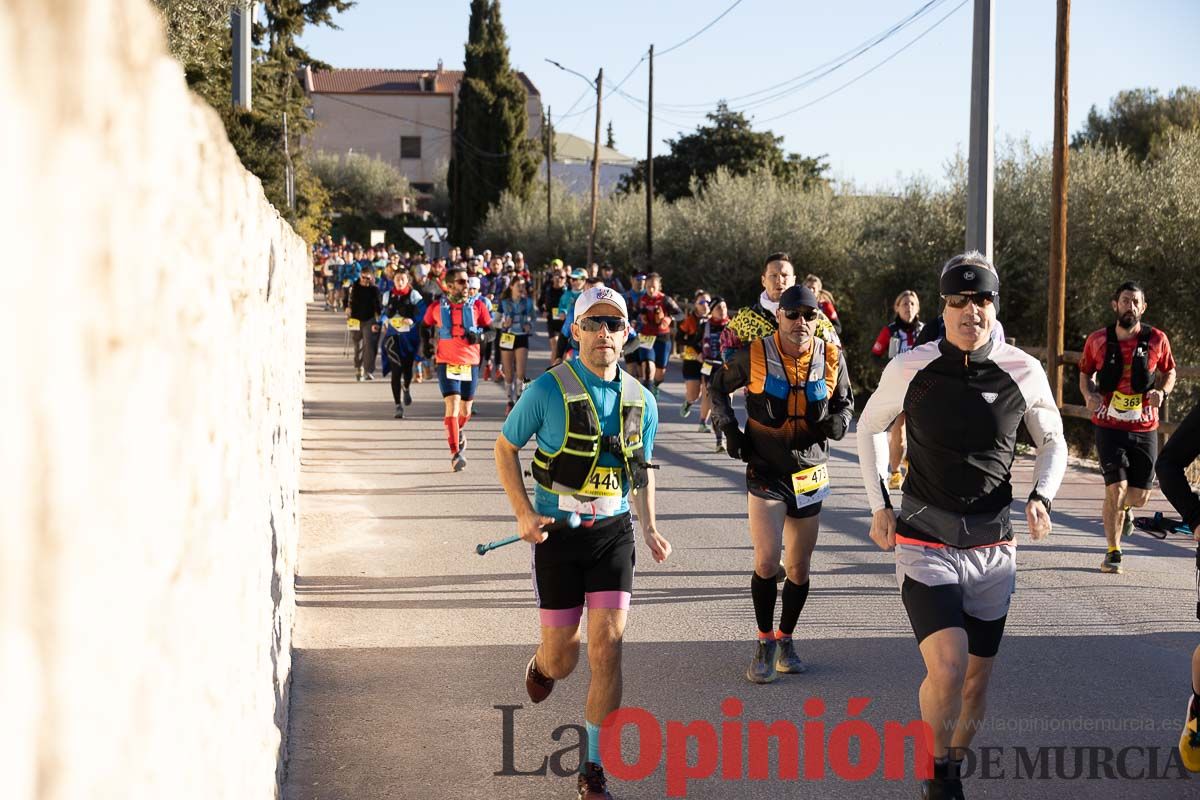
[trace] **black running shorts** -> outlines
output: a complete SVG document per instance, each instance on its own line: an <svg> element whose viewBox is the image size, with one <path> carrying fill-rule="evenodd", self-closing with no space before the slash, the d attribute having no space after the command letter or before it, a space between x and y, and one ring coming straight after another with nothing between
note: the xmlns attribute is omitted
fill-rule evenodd
<svg viewBox="0 0 1200 800"><path fill-rule="evenodd" d="M635 539L632 518L628 512L615 517L599 520L590 528L583 527L551 533L543 543L531 546L534 589L542 625L557 627L570 627L578 624L585 604L590 608L628 609L632 591L635 562Z"/></svg>
<svg viewBox="0 0 1200 800"><path fill-rule="evenodd" d="M1153 487L1154 467L1158 452L1158 431L1138 432L1121 430L1096 425L1095 430L1096 448L1105 484L1110 485L1126 480L1129 486L1148 490Z"/></svg>
<svg viewBox="0 0 1200 800"><path fill-rule="evenodd" d="M817 502L798 508L797 503L790 476L780 477L757 472L752 468L748 468L746 480L748 494L765 499L783 502L787 508L787 517L801 519L819 515L823 502Z"/></svg>

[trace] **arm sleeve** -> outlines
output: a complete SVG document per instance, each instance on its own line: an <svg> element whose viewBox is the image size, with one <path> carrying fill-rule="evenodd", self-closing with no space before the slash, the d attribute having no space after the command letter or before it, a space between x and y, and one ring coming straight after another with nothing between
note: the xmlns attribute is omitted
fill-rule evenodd
<svg viewBox="0 0 1200 800"><path fill-rule="evenodd" d="M854 405L853 395L849 380L849 371L844 350L839 350L838 355L839 360L835 390L830 400L829 415L825 422L824 431L828 439L837 441L843 439L849 427L853 415Z"/></svg>
<svg viewBox="0 0 1200 800"><path fill-rule="evenodd" d="M891 505L883 483L887 469L888 444L885 432L903 410L903 403L911 377L905 366L905 359L899 357L892 360L884 369L878 388L867 403L859 419L856 436L860 468L871 513Z"/></svg>
<svg viewBox="0 0 1200 800"><path fill-rule="evenodd" d="M1066 471L1068 451L1064 436L1062 419L1053 398L1048 381L1038 362L1034 362L1030 369L1030 379L1034 396L1029 398L1024 421L1037 449L1032 490L1052 500L1059 489Z"/></svg>
<svg viewBox="0 0 1200 800"><path fill-rule="evenodd" d="M874 357L886 358L890 338L890 329L885 325L872 346L871 353Z"/></svg>
<svg viewBox="0 0 1200 800"><path fill-rule="evenodd" d="M712 406L712 422L715 428L720 429L729 424L738 424L730 397L731 393L749 384L750 355L748 350L741 350L731 356L723 366L712 374L708 391Z"/></svg>

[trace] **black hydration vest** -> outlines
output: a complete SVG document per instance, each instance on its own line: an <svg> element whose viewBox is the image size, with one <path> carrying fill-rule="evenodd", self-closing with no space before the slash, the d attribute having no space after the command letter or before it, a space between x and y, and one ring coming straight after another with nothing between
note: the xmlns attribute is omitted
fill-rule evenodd
<svg viewBox="0 0 1200 800"><path fill-rule="evenodd" d="M1115 324L1106 327L1106 349L1104 362L1098 373L1097 383L1100 390L1106 394L1117 390L1124 368L1120 344L1117 338ZM1143 324L1137 338L1137 344L1133 352L1131 368L1131 387L1134 394L1141 394L1149 390L1154 385L1154 376L1149 369L1149 341L1155 330L1150 326Z"/></svg>

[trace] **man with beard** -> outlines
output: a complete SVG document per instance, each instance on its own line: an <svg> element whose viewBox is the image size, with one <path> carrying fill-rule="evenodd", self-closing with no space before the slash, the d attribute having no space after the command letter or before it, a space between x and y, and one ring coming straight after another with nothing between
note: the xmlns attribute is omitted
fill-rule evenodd
<svg viewBox="0 0 1200 800"><path fill-rule="evenodd" d="M746 347L752 342L771 335L777 328L776 314L780 297L786 289L796 284L796 273L790 256L783 251L767 255L761 276L763 290L757 302L750 306L741 308L734 316L722 335L722 349L733 350ZM818 309L815 324L815 336L840 347L840 341L830 320Z"/></svg>
<svg viewBox="0 0 1200 800"><path fill-rule="evenodd" d="M617 364L629 329L628 313L622 295L604 286L594 286L581 293L574 303L570 334L578 343L578 358L556 365L531 383L505 421L494 448L498 476L515 513L519 535L531 544L534 586L541 624L540 645L524 670L525 687L534 704L546 700L556 683L573 673L580 656L580 620L587 605L589 683L585 712L587 750L577 782L578 800L610 800L599 749L600 724L622 703L621 648L633 585L635 537L630 508L634 510L653 559L661 564L671 553L671 546L656 530L654 478L650 462L658 422L657 407L651 393ZM530 472L536 484L532 504L522 478L520 450L532 437L537 439ZM547 534L543 528L576 513L585 517L584 527Z"/></svg>
<svg viewBox="0 0 1200 800"><path fill-rule="evenodd" d="M809 592L809 568L817 539L822 501L829 495L828 440L842 440L851 420L853 401L846 365L839 347L816 336L819 299L805 286L792 286L782 293L777 304L776 331L732 355L711 377L709 392L714 427L724 433L728 454L745 462L750 536L754 552L754 568L750 586L757 627L756 651L745 676L757 685L772 682L778 673L802 673L807 669L794 650L792 636ZM739 427L729 395L745 387L747 423L744 431ZM783 546L785 577L782 593L782 612L777 631L774 625L777 590L777 571Z"/></svg>
<svg viewBox="0 0 1200 800"><path fill-rule="evenodd" d="M1159 408L1176 383L1176 366L1166 334L1140 321L1147 308L1144 290L1136 283L1128 280L1113 293L1112 306L1116 314L1115 323L1088 336L1079 365L1079 385L1095 426L1096 448L1105 484L1103 524L1108 549L1099 569L1106 573L1122 573L1121 539L1133 531L1133 510L1147 504L1153 484L1158 445Z"/></svg>

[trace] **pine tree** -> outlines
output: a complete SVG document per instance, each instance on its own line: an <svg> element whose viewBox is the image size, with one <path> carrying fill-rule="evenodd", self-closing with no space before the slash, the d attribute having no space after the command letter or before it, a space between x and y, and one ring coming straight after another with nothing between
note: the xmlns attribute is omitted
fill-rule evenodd
<svg viewBox="0 0 1200 800"><path fill-rule="evenodd" d="M607 126L605 146L611 149L616 149L615 137L612 123L610 121Z"/></svg>
<svg viewBox="0 0 1200 800"><path fill-rule="evenodd" d="M538 143L528 138L527 93L519 78L511 68L506 35L501 19L499 0L472 0L465 57L465 72L460 86L448 183L451 194L450 237L455 243L469 244L488 211L506 191L524 198L529 196L538 166Z"/></svg>

